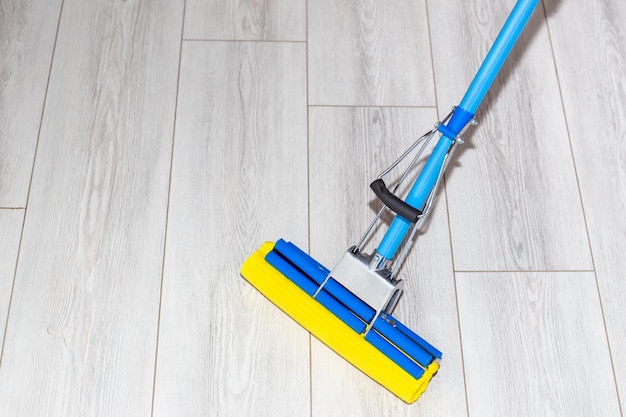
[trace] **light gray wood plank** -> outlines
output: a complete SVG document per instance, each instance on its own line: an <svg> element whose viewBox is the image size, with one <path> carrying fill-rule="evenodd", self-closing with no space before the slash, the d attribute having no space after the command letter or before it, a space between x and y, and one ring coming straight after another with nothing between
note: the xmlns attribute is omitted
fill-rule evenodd
<svg viewBox="0 0 626 417"><path fill-rule="evenodd" d="M339 0L320 0L308 3L308 36L310 104L327 105L392 105L435 106L435 101L425 1L401 0L383 3L374 1L347 2Z"/></svg>
<svg viewBox="0 0 626 417"><path fill-rule="evenodd" d="M456 270L589 270L593 269L558 86L542 8L538 7L478 113L479 125L468 137L467 145L456 156L457 161L447 175L447 185L455 265ZM432 25L433 45L439 104L445 108L459 101L479 65L513 5L512 1L500 3L486 1L458 3L446 0L430 4L431 21L457 21L458 25Z"/></svg>
<svg viewBox="0 0 626 417"><path fill-rule="evenodd" d="M0 408L6 416L149 416L151 411L164 240L183 5L173 1L139 2L65 0L34 172L0 374Z"/></svg>
<svg viewBox="0 0 626 417"><path fill-rule="evenodd" d="M296 43L190 42L183 49L173 168L155 394L154 416L286 416L307 415L310 409L309 334L259 293L240 276L239 269L244 260L265 241L284 237L306 250L308 230L307 220L306 45Z"/></svg>
<svg viewBox="0 0 626 417"><path fill-rule="evenodd" d="M28 1L12 1L0 3L0 73L0 207L25 207L44 102L45 94L61 4L60 0L38 2Z"/></svg>
<svg viewBox="0 0 626 417"><path fill-rule="evenodd" d="M306 41L306 0L239 0L231 1L209 0L187 0L186 5L184 35L186 39L233 40L265 40L288 41Z"/></svg>
<svg viewBox="0 0 626 417"><path fill-rule="evenodd" d="M24 214L24 210L0 210L0 337L4 338L5 328L14 278ZM0 340L0 347L2 342Z"/></svg>
<svg viewBox="0 0 626 417"><path fill-rule="evenodd" d="M316 340L312 343L312 370L313 416L344 415L356 416L381 415L465 415L466 408L452 266L445 200L440 192L433 214L416 240L400 273L406 284L405 292L394 315L431 343L444 352L441 368L424 395L415 404L408 406ZM311 254L330 269L346 249L357 242L381 205L369 188L369 184L384 168L390 164L416 139L432 126L437 117L434 109L380 108L352 108L321 107L310 109L310 207ZM369 253L375 248L378 239L373 239L365 250ZM376 235L379 239L387 227L383 227Z"/></svg>
<svg viewBox="0 0 626 417"><path fill-rule="evenodd" d="M615 1L586 2L576 0L545 5L548 9L548 20L571 139L585 211L605 316L606 323L623 410L626 408L626 319L624 315L626 256L626 220L623 215L626 210L626 147L624 143L626 104L624 89L626 85L626 31L623 23L626 19L626 3ZM576 32L573 27L585 28Z"/></svg>
<svg viewBox="0 0 626 417"><path fill-rule="evenodd" d="M460 321L470 415L485 416L517 415L522 416L538 415L567 416L575 415L620 417L620 413L606 340L594 273L457 273L457 281Z"/></svg>

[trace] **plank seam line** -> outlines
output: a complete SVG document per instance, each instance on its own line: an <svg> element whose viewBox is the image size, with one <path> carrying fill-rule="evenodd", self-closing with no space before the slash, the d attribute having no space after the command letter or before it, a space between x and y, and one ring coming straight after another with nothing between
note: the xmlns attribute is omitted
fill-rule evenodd
<svg viewBox="0 0 626 417"><path fill-rule="evenodd" d="M572 142L570 127L564 100L563 95L563 91L561 83L554 49L554 45L547 12L544 0L541 3L544 14L544 18L552 59L554 69L560 98L563 116L567 134L570 151L577 187L580 205L584 223L593 270L595 281L597 295L603 323L606 346L609 354L609 358L612 372L618 408L621 416L624 416L617 377L613 357L613 353L610 342L606 320L605 310L602 299L593 249L589 232L589 227L585 209L575 157Z"/></svg>
<svg viewBox="0 0 626 417"><path fill-rule="evenodd" d="M305 40L276 40L254 39L227 39L193 38L183 38L181 42L223 42L232 43L234 42L243 43L247 42L252 43L278 43L283 44L287 43L300 44L305 44L308 42Z"/></svg>
<svg viewBox="0 0 626 417"><path fill-rule="evenodd" d="M64 0L61 0L54 41L50 61L46 86L44 94L39 125L33 158L31 173L27 194L25 207L23 208L24 212L18 247L13 276L13 282L11 287L4 332L1 343L0 350L0 370L2 367L6 338L8 331L11 313L12 304L20 258L25 227L35 167L45 112L52 70L57 44L64 4Z"/></svg>
<svg viewBox="0 0 626 417"><path fill-rule="evenodd" d="M183 2L183 6L179 47L178 68L176 86L176 91L172 132L172 137L170 153L170 164L167 195L167 202L165 220L162 263L161 266L161 275L158 306L156 336L154 358L152 393L150 412L150 416L153 417L154 415L156 392L158 361L159 344L161 325L161 313L163 297L163 287L165 272L165 264L167 244L170 204L172 181L173 165L175 146L175 141L176 125L178 108L181 67L183 48L183 38L186 7L186 0Z"/></svg>
<svg viewBox="0 0 626 417"><path fill-rule="evenodd" d="M463 349L463 339L461 325L461 321L458 297L457 272L455 270L454 252L453 247L450 215L446 176L444 172L443 179L443 194L446 204L446 216L448 227L448 239L450 250L450 263L453 280L457 326L459 350L460 353L461 367L463 378L464 399L466 416L470 415L465 361ZM430 19L430 9L428 0L425 0L426 18L430 53L432 72L434 93L437 115L439 118L439 107L434 59L432 37L432 31Z"/></svg>
<svg viewBox="0 0 626 417"><path fill-rule="evenodd" d="M308 23L309 17L308 13L309 9L308 4L308 0L305 0L305 48L306 104L306 129L307 175L307 240L309 254L311 251L311 207L310 164L310 107L309 103L310 97L309 86L309 27ZM313 342L311 333L308 337L309 361L309 416L313 417L313 355L312 348Z"/></svg>

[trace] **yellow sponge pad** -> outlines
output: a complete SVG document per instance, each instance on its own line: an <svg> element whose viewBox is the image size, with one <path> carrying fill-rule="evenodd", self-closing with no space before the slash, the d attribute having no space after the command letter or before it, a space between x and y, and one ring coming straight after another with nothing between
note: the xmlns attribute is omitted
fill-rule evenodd
<svg viewBox="0 0 626 417"><path fill-rule="evenodd" d="M266 242L243 263L240 274L260 292L288 315L343 358L407 403L412 403L423 393L432 377L438 371L438 363L434 361L426 368L423 375L418 379L414 378L348 326L266 261L265 256L275 245L271 242Z"/></svg>

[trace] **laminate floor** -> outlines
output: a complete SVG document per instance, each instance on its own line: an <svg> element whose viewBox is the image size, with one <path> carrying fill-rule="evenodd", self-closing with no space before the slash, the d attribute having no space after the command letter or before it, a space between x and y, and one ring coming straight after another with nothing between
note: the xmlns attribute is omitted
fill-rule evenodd
<svg viewBox="0 0 626 417"><path fill-rule="evenodd" d="M286 237L329 268L357 240L380 206L367 184L459 101L515 1L402 0L392 2L321 0L164 0L152 1L8 0L0 10L0 417L135 416L479 416L526 415L623 417L626 403L626 217L626 48L626 3L616 0L542 0L478 112L479 125L470 131L447 171L430 216L418 235L401 272L407 287L395 315L444 352L441 369L417 403L408 406L354 368L282 313L239 276L239 266L263 241Z"/></svg>

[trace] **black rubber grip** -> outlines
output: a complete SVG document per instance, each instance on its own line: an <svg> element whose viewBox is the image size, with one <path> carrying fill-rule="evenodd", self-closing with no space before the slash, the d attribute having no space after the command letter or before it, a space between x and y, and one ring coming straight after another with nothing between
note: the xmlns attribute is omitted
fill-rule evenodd
<svg viewBox="0 0 626 417"><path fill-rule="evenodd" d="M378 197L387 207L400 216L413 223L417 222L422 213L422 211L413 207L389 191L382 179L378 179L370 184L370 187Z"/></svg>

